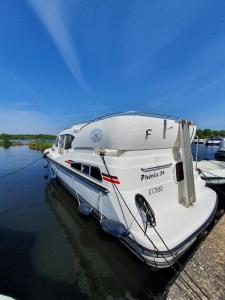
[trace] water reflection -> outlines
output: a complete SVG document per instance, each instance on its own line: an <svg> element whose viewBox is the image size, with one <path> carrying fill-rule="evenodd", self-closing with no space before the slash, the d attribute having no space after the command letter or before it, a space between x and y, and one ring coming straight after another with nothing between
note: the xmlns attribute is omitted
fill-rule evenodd
<svg viewBox="0 0 225 300"><path fill-rule="evenodd" d="M138 260L125 248L121 244L104 233L99 226L97 221L92 218L85 218L78 213L76 201L65 191L57 181L50 181L46 187L46 199L63 231L65 237L71 250L73 267L77 285L83 294L94 299L144 299L161 298L163 289L172 275L171 270L163 270L154 272Z"/></svg>

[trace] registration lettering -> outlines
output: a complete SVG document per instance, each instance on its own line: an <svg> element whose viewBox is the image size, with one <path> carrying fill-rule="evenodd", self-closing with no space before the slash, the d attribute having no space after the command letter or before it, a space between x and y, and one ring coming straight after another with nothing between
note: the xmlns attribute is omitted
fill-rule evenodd
<svg viewBox="0 0 225 300"><path fill-rule="evenodd" d="M163 186L162 185L157 187L151 188L149 190L149 196L151 196L155 194L157 194L163 191Z"/></svg>

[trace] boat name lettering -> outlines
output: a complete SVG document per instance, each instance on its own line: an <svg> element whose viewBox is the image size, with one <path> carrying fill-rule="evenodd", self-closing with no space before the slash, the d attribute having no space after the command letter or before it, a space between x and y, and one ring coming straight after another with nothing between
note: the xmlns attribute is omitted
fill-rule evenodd
<svg viewBox="0 0 225 300"><path fill-rule="evenodd" d="M73 132L75 133L79 133L80 131L80 129L74 129Z"/></svg>
<svg viewBox="0 0 225 300"><path fill-rule="evenodd" d="M157 194L163 191L163 186L162 185L157 187L151 188L149 190L149 196L151 196L155 194Z"/></svg>
<svg viewBox="0 0 225 300"><path fill-rule="evenodd" d="M95 129L93 129L90 134L90 138L93 142L97 142L102 140L103 134L102 130L97 128Z"/></svg>
<svg viewBox="0 0 225 300"><path fill-rule="evenodd" d="M145 175L147 174L141 174L141 181L146 180L152 179L158 177L162 176L166 173L165 172L164 170L160 170L157 172L155 172L151 174Z"/></svg>

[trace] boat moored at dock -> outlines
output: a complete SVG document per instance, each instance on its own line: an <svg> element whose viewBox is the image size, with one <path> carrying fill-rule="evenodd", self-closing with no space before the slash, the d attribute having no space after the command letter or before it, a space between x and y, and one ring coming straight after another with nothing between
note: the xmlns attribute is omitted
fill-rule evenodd
<svg viewBox="0 0 225 300"><path fill-rule="evenodd" d="M215 156L217 159L221 159L224 160L225 158L225 138L223 138L220 143L220 144L219 148L215 154Z"/></svg>
<svg viewBox="0 0 225 300"><path fill-rule="evenodd" d="M205 145L208 146L219 146L221 142L221 138L207 138L205 142Z"/></svg>
<svg viewBox="0 0 225 300"><path fill-rule="evenodd" d="M174 263L197 238L203 233L214 217L217 205L217 194L207 186L193 166L191 151L191 143L195 135L196 126L188 120L180 120L165 116L130 112L106 116L87 123L75 125L61 132L52 148L45 151L45 156L49 164L52 176L58 178L64 186L78 201L80 212L87 216L93 214L99 219L102 230L116 237L139 258L148 265L157 268L167 267Z"/></svg>
<svg viewBox="0 0 225 300"><path fill-rule="evenodd" d="M205 144L206 143L206 139L196 138L194 138L193 143L198 144Z"/></svg>
<svg viewBox="0 0 225 300"><path fill-rule="evenodd" d="M224 185L225 183L225 163L224 161L210 160L202 160L197 162L197 171L198 169L200 171L200 175L203 180L205 180L208 185ZM194 162L194 166L196 166L196 162Z"/></svg>

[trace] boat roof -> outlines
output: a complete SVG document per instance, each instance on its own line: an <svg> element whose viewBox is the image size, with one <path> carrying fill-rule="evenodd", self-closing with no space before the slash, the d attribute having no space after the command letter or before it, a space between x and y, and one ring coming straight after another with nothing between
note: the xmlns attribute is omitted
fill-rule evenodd
<svg viewBox="0 0 225 300"><path fill-rule="evenodd" d="M148 113L136 111L129 111L125 112L120 112L107 115L102 116L88 121L84 123L80 130L91 123L101 120L113 117L122 116L138 116L153 117L157 118L168 119L178 121L179 119L179 118L167 115L151 113Z"/></svg>
<svg viewBox="0 0 225 300"><path fill-rule="evenodd" d="M163 119L168 119L173 120L178 122L181 119L179 118L167 115L160 114L150 113L135 111L128 111L126 112L120 112L102 116L88 121L73 125L69 128L64 129L60 134L75 134L82 130L83 128L92 123L97 121L106 119L114 117L123 116L138 116L151 117Z"/></svg>

